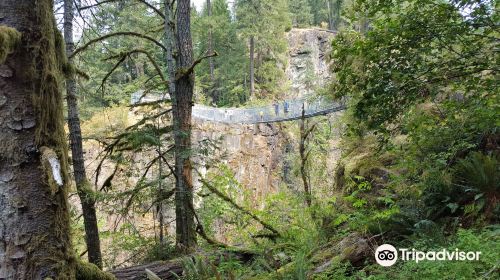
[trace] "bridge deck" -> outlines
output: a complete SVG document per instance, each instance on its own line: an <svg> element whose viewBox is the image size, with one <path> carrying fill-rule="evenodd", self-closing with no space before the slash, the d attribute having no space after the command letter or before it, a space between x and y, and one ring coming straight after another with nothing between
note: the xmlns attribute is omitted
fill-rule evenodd
<svg viewBox="0 0 500 280"><path fill-rule="evenodd" d="M317 99L313 101L309 101L305 99L298 99L294 100L287 100L288 105L288 110L285 111L285 101L266 106L261 106L249 108L217 108L200 105L194 105L192 115L195 118L208 121L231 124L235 124L239 123L244 124L282 122L296 120L302 118L302 111L304 107L305 112L304 117L307 118L328 114L339 111L344 110L345 106L344 102L334 102Z"/></svg>
<svg viewBox="0 0 500 280"><path fill-rule="evenodd" d="M346 109L345 102L340 102L327 100L317 97L313 99L303 98L299 98L291 100L286 100L263 106L259 106L248 108L219 108L196 104L194 105L192 113L193 118L201 120L230 124L247 124L266 123L292 121L302 118L303 109L304 111L304 117L307 118L324 115ZM139 92L132 95L132 104L136 104L145 103L160 99L160 96L155 97L149 96L141 96Z"/></svg>

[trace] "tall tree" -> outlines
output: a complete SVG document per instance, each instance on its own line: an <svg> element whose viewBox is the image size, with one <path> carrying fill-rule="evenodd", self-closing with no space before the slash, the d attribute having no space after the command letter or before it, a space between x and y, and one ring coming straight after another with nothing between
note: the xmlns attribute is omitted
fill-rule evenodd
<svg viewBox="0 0 500 280"><path fill-rule="evenodd" d="M272 93L277 92L280 87L280 82L284 76L284 68L283 66L286 62L286 54L287 43L283 33L291 28L291 22L286 0L235 0L236 19L239 25L241 35L247 38L249 42L250 78L250 83L258 81L259 90L264 93ZM252 83L249 90L253 95ZM255 77L251 78L254 71Z"/></svg>
<svg viewBox="0 0 500 280"><path fill-rule="evenodd" d="M61 74L63 69L67 69L63 38L57 30L53 13L53 0L2 0L0 4L3 25L0 26L0 188L0 279L73 279L75 274L75 263L71 248L67 194L68 183L67 168L67 148L65 142L61 85L64 79Z"/></svg>
<svg viewBox="0 0 500 280"><path fill-rule="evenodd" d="M209 25L208 28L209 29L208 34L208 52L211 53L213 52L213 46L212 29L212 25ZM210 74L211 82L214 83L215 81L215 69L213 56L209 58ZM210 20L211 20L212 14L212 9L211 0L207 0L206 5L207 15L209 19Z"/></svg>
<svg viewBox="0 0 500 280"><path fill-rule="evenodd" d="M197 57L201 56L212 50L217 52L218 56L202 62L196 69L196 86L202 90L207 97L211 98L210 102L220 106L234 106L246 101L248 96L248 86L244 84L248 77L248 72L247 43L237 35L237 23L233 20L226 0L210 0L210 16L208 16L207 6L201 11L200 15L192 18L192 30L194 45L194 52Z"/></svg>
<svg viewBox="0 0 500 280"><path fill-rule="evenodd" d="M310 125L305 116L305 107L304 103L302 107L302 111L301 120L299 125L300 137L299 147L300 161L300 168L301 178L303 183L305 200L307 206L310 207L312 203L312 192L310 182L310 178L307 166L311 150L307 148L307 144L311 134L316 127L317 123Z"/></svg>
<svg viewBox="0 0 500 280"><path fill-rule="evenodd" d="M68 123L72 157L73 169L77 192L81 202L85 231L85 238L87 246L88 261L102 268L102 259L101 255L99 234L97 220L95 205L95 201L92 195L92 191L89 187L85 168L79 112L77 97L77 89L74 77L70 75L66 80L66 96L68 115ZM73 31L74 9L74 0L64 0L64 37L66 45L66 53L68 57L68 64L73 65L73 58L70 57L74 50Z"/></svg>
<svg viewBox="0 0 500 280"><path fill-rule="evenodd" d="M249 73L250 93L250 97L254 97L255 87L255 39L254 35L250 35L249 44Z"/></svg>
<svg viewBox="0 0 500 280"><path fill-rule="evenodd" d="M323 22L327 22L328 20L328 6L326 1L331 1L329 0L309 0L309 4L311 8L312 16L312 24L318 26L322 24Z"/></svg>
<svg viewBox="0 0 500 280"><path fill-rule="evenodd" d="M330 30L338 30L341 20L341 11L343 4L343 0L327 0L328 12L328 26Z"/></svg>
<svg viewBox="0 0 500 280"><path fill-rule="evenodd" d="M194 220L193 196L192 168L190 159L191 149L191 115L193 102L194 75L192 70L193 62L193 53L191 33L190 13L191 8L189 0L177 0L177 7L176 32L177 59L176 57L177 76L172 96L173 122L175 150L175 167L176 181L175 198L176 220L176 243L179 248L186 251L196 245L196 234Z"/></svg>
<svg viewBox="0 0 500 280"><path fill-rule="evenodd" d="M311 12L311 8L310 4L308 0L289 0L289 5L288 3L289 10L291 14L292 24L295 27L305 27L310 26L313 20L313 15Z"/></svg>

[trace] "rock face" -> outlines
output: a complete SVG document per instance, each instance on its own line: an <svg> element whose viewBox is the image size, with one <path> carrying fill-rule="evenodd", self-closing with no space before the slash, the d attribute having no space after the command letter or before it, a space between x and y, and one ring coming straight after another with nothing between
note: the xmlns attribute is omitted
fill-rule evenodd
<svg viewBox="0 0 500 280"><path fill-rule="evenodd" d="M219 161L229 166L234 173L236 180L245 188L253 194L254 201L262 201L263 196L276 190L281 178L276 172L281 164L282 136L278 125L274 124L240 125L205 122L195 121L192 137L195 146L209 139L215 142L220 140L219 145L220 150L215 156ZM206 163L197 159L197 165L200 166L206 165ZM202 166L202 171L207 171Z"/></svg>
<svg viewBox="0 0 500 280"><path fill-rule="evenodd" d="M354 266L359 266L368 258L373 255L373 249L369 243L369 240L359 234L354 232L343 238L342 240L329 243L325 247L320 249L312 258L312 261L316 268L312 272L315 274L322 273L330 267L332 263L337 262L348 261Z"/></svg>
<svg viewBox="0 0 500 280"><path fill-rule="evenodd" d="M326 31L318 29L292 29L287 35L289 47L289 55L288 66L286 70L287 77L291 83L290 97L300 97L307 94L313 93L316 88L325 84L330 76L328 57L331 49L331 41L334 35L331 31Z"/></svg>
<svg viewBox="0 0 500 280"><path fill-rule="evenodd" d="M234 173L236 178L242 185L254 194L255 201L260 201L262 197L277 190L279 185L287 176L281 171L287 169L283 167L287 144L286 135L282 132L280 124L264 124L254 125L226 124L211 122L204 122L194 119L193 144L204 142L207 139L215 140L220 139L221 154L226 154L222 161L228 165ZM300 97L314 92L316 88L325 84L330 76L327 58L331 48L330 42L335 34L318 29L293 29L287 33L289 55L286 75L291 87L285 98L291 98Z"/></svg>

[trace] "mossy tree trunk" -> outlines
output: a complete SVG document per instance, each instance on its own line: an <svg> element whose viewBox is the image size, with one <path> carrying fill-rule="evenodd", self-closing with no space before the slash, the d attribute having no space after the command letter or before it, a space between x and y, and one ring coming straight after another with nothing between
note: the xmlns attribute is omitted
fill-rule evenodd
<svg viewBox="0 0 500 280"><path fill-rule="evenodd" d="M193 63L193 56L192 41L190 27L190 0L177 0L176 41L178 51L176 64L178 71L181 75L176 79L173 97L173 120L174 126L175 160L176 188L175 195L176 221L176 243L179 248L187 251L196 245L196 235L194 221L193 196L192 168L190 159L191 155L191 117L193 102L194 73L183 74L184 70L190 68Z"/></svg>
<svg viewBox="0 0 500 280"><path fill-rule="evenodd" d="M102 261L99 234L96 214L95 201L91 193L92 191L88 186L88 182L86 174L83 152L82 138L79 115L76 81L70 75L66 80L66 95L68 115L68 123L72 156L73 169L77 192L81 202L85 231L85 238L87 246L88 261L102 268ZM74 52L73 30L74 8L74 0L64 0L64 35L66 46L66 53L68 57ZM67 63L73 64L71 57Z"/></svg>
<svg viewBox="0 0 500 280"><path fill-rule="evenodd" d="M299 125L300 135L299 151L301 163L300 166L300 171L304 189L305 202L308 207L310 207L312 203L312 192L309 180L309 174L307 169L308 159L311 151L307 149L307 143L309 135L311 134L315 127L315 124L309 126L306 120L305 115L305 103L302 106L302 111L301 120Z"/></svg>
<svg viewBox="0 0 500 280"><path fill-rule="evenodd" d="M0 5L0 24L17 29L21 34L21 40L5 60L0 62L0 279L74 279L76 263L72 254L70 238L69 218L67 200L67 160L62 109L63 105L60 86L63 79L60 74L65 65L64 43L55 25L52 0L1 0ZM0 40L0 45L6 43Z"/></svg>

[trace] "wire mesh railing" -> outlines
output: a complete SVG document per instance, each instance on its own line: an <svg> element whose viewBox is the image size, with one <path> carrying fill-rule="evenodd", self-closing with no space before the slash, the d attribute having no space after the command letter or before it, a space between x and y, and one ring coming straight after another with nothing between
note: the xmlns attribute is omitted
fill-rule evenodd
<svg viewBox="0 0 500 280"><path fill-rule="evenodd" d="M246 108L219 108L195 104L192 111L192 116L197 119L230 124L235 124L239 123L244 124L278 122L293 120L302 118L302 114L304 109L304 118L327 114L334 112L340 111L345 109L345 101L332 101L319 97L313 99L309 98L299 98L291 100L283 100L269 105ZM157 100L160 98L148 97L144 96L139 99L140 93L133 93L131 99L131 103L134 104L146 102L152 100Z"/></svg>

